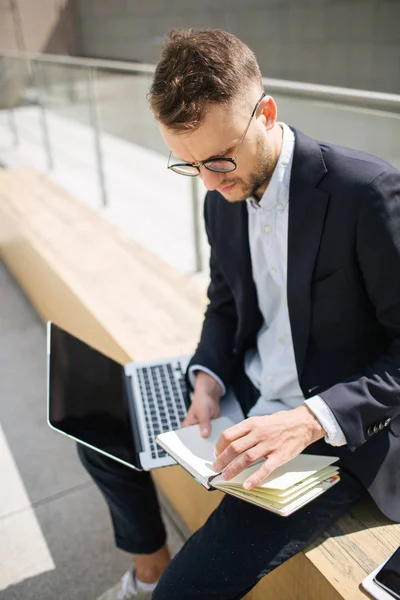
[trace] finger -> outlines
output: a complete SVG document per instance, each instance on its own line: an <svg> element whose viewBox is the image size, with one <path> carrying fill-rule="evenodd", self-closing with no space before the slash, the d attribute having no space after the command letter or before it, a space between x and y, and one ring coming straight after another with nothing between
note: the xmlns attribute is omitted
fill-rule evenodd
<svg viewBox="0 0 400 600"><path fill-rule="evenodd" d="M200 433L202 437L208 437L211 433L211 420L210 415L208 411L202 411L198 416L200 428Z"/></svg>
<svg viewBox="0 0 400 600"><path fill-rule="evenodd" d="M184 420L181 425L181 427L185 427L191 425L193 425L199 422L195 412L190 409L189 410Z"/></svg>
<svg viewBox="0 0 400 600"><path fill-rule="evenodd" d="M198 423L198 421L193 417L194 418L190 418L186 417L184 421L182 422L181 427L183 428Z"/></svg>
<svg viewBox="0 0 400 600"><path fill-rule="evenodd" d="M261 485L274 470L278 467L285 463L286 461L281 459L277 454L271 454L267 456L266 460L257 471L256 471L244 482L243 487L244 489L249 490L256 486Z"/></svg>
<svg viewBox="0 0 400 600"><path fill-rule="evenodd" d="M241 422L225 430L220 436L217 441L215 445L215 456L218 457L223 453L226 448L232 444L236 439L241 438L247 434L251 429L251 419L246 419Z"/></svg>
<svg viewBox="0 0 400 600"><path fill-rule="evenodd" d="M267 451L264 444L259 444L251 447L242 454L231 464L223 471L222 476L223 480L229 480L237 475L257 461L267 455Z"/></svg>
<svg viewBox="0 0 400 600"><path fill-rule="evenodd" d="M220 472L226 468L232 461L236 459L241 455L248 451L250 452L253 447L257 445L254 434L253 436L251 432L246 435L233 441L220 455L215 457L213 468L214 472Z"/></svg>

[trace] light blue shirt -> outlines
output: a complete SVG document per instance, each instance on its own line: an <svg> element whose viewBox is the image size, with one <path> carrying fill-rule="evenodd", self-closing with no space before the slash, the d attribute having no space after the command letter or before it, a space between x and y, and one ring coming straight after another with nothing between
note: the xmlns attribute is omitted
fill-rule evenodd
<svg viewBox="0 0 400 600"><path fill-rule="evenodd" d="M319 395L305 401L298 379L287 302L287 268L289 189L295 139L292 129L280 122L283 132L283 140L281 152L276 166L267 188L259 203L251 199L247 200L250 249L253 279L256 287L259 307L264 322L258 334L256 347L249 349L245 356L245 372L254 385L260 392L260 397L248 416L258 416L298 407L305 402L327 432L326 441L333 445L346 445L346 439L332 412ZM200 365L193 365L189 373L193 384L195 371L200 370L207 371L217 379L225 393L224 385L216 375Z"/></svg>

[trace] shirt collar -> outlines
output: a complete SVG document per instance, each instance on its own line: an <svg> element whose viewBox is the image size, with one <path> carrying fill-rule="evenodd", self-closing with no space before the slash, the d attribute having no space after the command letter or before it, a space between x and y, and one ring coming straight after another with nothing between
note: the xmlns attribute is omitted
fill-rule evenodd
<svg viewBox="0 0 400 600"><path fill-rule="evenodd" d="M276 206L277 198L284 209L288 203L289 197L290 176L294 150L295 137L293 132L284 122L278 123L282 129L283 135L282 146L278 161L275 168L270 181L259 203L252 199L247 200L248 205L256 209L262 208L265 209L271 209Z"/></svg>

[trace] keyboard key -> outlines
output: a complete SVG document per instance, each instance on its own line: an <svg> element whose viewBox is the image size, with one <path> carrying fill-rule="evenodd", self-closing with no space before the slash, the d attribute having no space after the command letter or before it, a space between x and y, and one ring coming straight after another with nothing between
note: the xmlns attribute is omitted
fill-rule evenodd
<svg viewBox="0 0 400 600"><path fill-rule="evenodd" d="M172 364L155 365L138 369L139 388L142 394L146 428L148 432L150 453L153 458L167 456L164 450L155 443L155 438L159 433L173 429L177 429L187 414L185 399L187 392L187 387L181 363L177 361Z"/></svg>

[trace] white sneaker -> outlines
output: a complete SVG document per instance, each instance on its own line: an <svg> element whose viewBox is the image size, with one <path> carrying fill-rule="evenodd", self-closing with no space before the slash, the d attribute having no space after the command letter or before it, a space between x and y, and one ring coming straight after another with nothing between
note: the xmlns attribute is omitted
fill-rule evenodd
<svg viewBox="0 0 400 600"><path fill-rule="evenodd" d="M152 596L152 592L148 591L138 590L135 583L134 572L128 570L123 576L119 585L115 586L101 596L96 600L128 600L132 599L141 600L151 600Z"/></svg>
<svg viewBox="0 0 400 600"><path fill-rule="evenodd" d="M131 571L127 571L121 579L120 589L117 596L117 600L127 600L135 597L137 598L139 597L137 588L134 579L134 573ZM151 595L143 597L146 598L151 598Z"/></svg>

